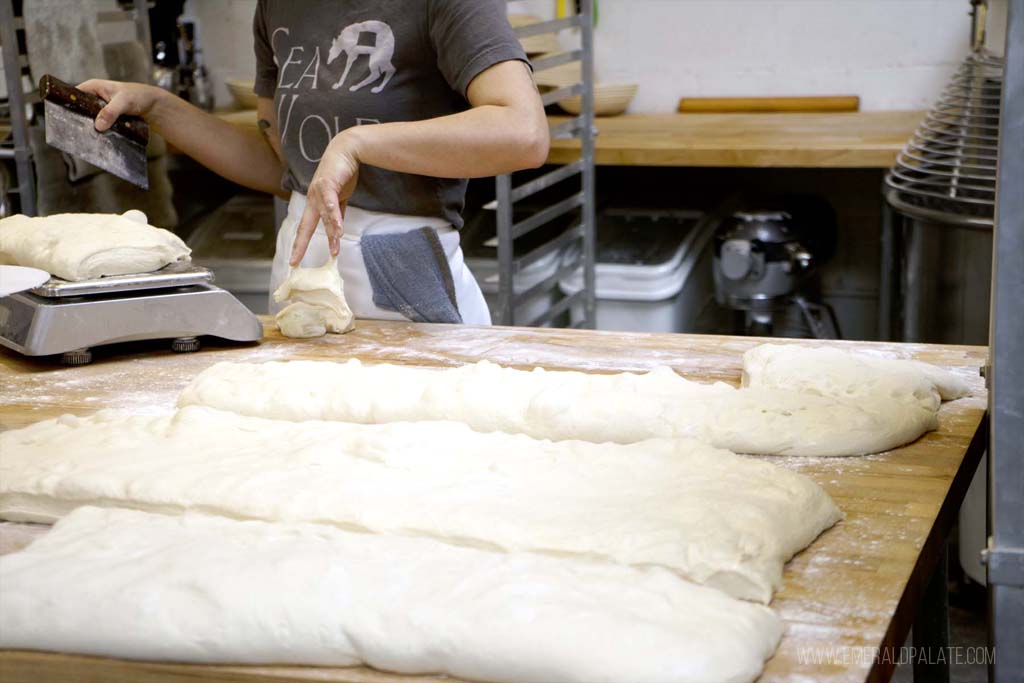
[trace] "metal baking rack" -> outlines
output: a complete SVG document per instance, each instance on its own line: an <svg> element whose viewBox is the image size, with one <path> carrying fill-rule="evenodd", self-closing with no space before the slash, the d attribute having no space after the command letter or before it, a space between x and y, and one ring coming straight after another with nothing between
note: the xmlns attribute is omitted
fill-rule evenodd
<svg viewBox="0 0 1024 683"><path fill-rule="evenodd" d="M37 216L37 202L33 156L29 141L29 129L35 122L34 105L39 102L39 96L29 66L24 18L22 13L23 1L15 0L0 0L0 47L2 51L4 76L7 87L9 118L13 146L0 146L0 162L13 158L16 176L14 186L2 189L18 196L18 212L30 216ZM98 12L96 17L100 20L123 16L127 11L136 28L136 38L144 46L148 56L151 37L148 12L153 0L139 0L135 3L124 3L132 6L131 10Z"/></svg>
<svg viewBox="0 0 1024 683"><path fill-rule="evenodd" d="M498 315L495 323L505 325L543 326L556 323L573 309L577 311L573 327L593 328L595 317L595 229L593 58L593 0L581 0L578 13L572 16L518 27L514 30L520 38L555 33L568 29L578 29L581 43L579 48L537 58L532 63L535 72L579 62L581 67L580 81L541 94L544 107L578 95L582 105L580 114L551 128L551 138L577 138L582 142L580 159L515 186L511 174L496 177L496 209L498 277ZM513 203L578 177L579 188L568 196L518 222L513 221ZM528 288L516 287L516 279L527 267L556 252L561 253L574 244L582 245L576 258L560 263L555 273ZM558 236L520 256L516 256L515 242L526 235L570 213L579 212L579 219ZM526 302L557 291L555 303L542 314L529 320L521 320L517 314ZM584 288L572 295L561 295L558 282L581 267L584 274Z"/></svg>

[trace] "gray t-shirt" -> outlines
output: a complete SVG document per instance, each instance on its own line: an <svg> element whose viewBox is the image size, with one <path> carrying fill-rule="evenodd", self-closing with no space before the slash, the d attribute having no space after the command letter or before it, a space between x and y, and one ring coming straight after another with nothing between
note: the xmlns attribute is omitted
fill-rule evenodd
<svg viewBox="0 0 1024 683"><path fill-rule="evenodd" d="M432 118L467 110L466 89L479 73L502 61L527 59L507 20L505 0L260 0L255 15L256 95L273 98L287 167L282 187L305 193L326 145L335 134L351 126ZM364 165L360 170L359 185L349 203L364 209L407 215L440 217L461 228L466 181L399 173Z"/></svg>

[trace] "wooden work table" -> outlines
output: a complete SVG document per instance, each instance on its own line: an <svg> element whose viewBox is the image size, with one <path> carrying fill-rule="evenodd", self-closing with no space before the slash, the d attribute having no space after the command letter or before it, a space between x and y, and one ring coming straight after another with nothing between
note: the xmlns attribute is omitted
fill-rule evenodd
<svg viewBox="0 0 1024 683"><path fill-rule="evenodd" d="M786 565L785 586L771 604L786 622L786 633L776 655L767 664L761 682L854 682L886 680L910 627L969 482L985 446L985 390L977 369L986 362L983 347L813 342L926 361L950 368L970 381L974 395L942 406L938 429L910 445L881 455L847 458L768 458L815 479L834 499L847 517ZM353 333L305 341L284 340L269 328L262 344L242 347L212 347L187 355L150 350L99 358L91 365L71 369L26 359L0 348L0 429L14 428L69 412L84 415L106 407L146 413L170 410L179 391L200 371L221 360L358 359L412 364L455 365L484 359L519 367L571 368L594 372L641 370L667 364L691 380L739 382L742 352L764 340L734 337L445 326L363 322ZM8 683L42 683L86 679L111 683L182 683L200 681L263 683L312 682L390 683L402 680L450 680L388 675L362 668L261 667L164 664L20 651L0 651L0 679ZM0 525L8 552L27 525Z"/></svg>
<svg viewBox="0 0 1024 683"><path fill-rule="evenodd" d="M632 166L889 168L925 114L919 111L880 111L871 112L712 114L681 113L623 115L596 118L595 162L599 165ZM579 141L552 140L548 163L567 164L579 157ZM240 126L257 127L255 110L219 113L222 118ZM550 117L552 125L564 121L567 117Z"/></svg>
<svg viewBox="0 0 1024 683"><path fill-rule="evenodd" d="M599 165L703 167L782 167L889 168L923 117L924 111L881 111L841 113L723 113L713 114L679 113L626 115L596 119L595 163ZM553 140L548 162L566 163L578 157L578 140Z"/></svg>

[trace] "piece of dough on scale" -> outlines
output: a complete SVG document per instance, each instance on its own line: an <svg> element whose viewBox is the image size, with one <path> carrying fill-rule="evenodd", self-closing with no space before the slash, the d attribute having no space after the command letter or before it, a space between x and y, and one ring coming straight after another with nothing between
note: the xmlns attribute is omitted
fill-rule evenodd
<svg viewBox="0 0 1024 683"><path fill-rule="evenodd" d="M77 509L24 551L0 557L0 648L48 650L121 658L199 663L353 666L361 664L404 674L446 674L473 680L515 683L548 683L753 681L776 648L784 628L773 611L688 582L667 571L527 553L500 553L450 545L431 539L356 533L325 525L244 521L200 514L176 516L88 507Z"/></svg>
<svg viewBox="0 0 1024 683"><path fill-rule="evenodd" d="M220 363L200 373L180 395L179 406L202 405L253 416L299 421L315 419L373 423L430 420L461 421L480 431L502 431L558 440L573 439L603 442L631 443L654 437L693 438L739 453L812 456L844 456L881 452L911 442L937 426L936 403L918 400L916 392L941 377L953 386L958 379L942 369L900 360L873 366L846 352L820 351L846 379L842 391L828 391L829 381L815 384L820 363L813 363L820 350L800 346L800 351L771 364L769 375L750 362L747 387L738 389L723 383L707 384L689 381L664 366L647 373L591 374L573 371L521 370L502 367L486 361L451 369L382 364L368 365L354 359L344 363L301 361L257 364ZM877 390L895 367L905 371L900 376L914 381L903 392L890 390L900 381L892 378L886 391Z"/></svg>
<svg viewBox="0 0 1024 683"><path fill-rule="evenodd" d="M83 213L57 214L44 217L30 217L19 214L0 220L0 264L11 264L39 268L67 281L78 281L110 276L151 272L188 257L191 251L180 238L167 230L148 225L146 215L136 209L123 214Z"/></svg>
<svg viewBox="0 0 1024 683"><path fill-rule="evenodd" d="M105 411L86 418L67 416L0 434L0 517L14 521L51 522L82 505L116 506L161 512L207 511L236 518L330 523L345 528L430 537L457 544L509 551L531 551L605 559L629 565L663 566L690 580L716 587L734 596L767 603L782 583L783 564L842 516L829 496L811 479L768 462L716 449L696 440L664 439L629 445L540 441L521 435L477 432L458 422L427 422L366 425L339 422L263 420L201 407L187 407L170 416L133 416Z"/></svg>
<svg viewBox="0 0 1024 683"><path fill-rule="evenodd" d="M336 257L331 257L324 265L317 267L301 267L292 269L287 278L274 293L274 300L279 303L287 301L291 302L276 315L275 321L280 331L284 336L296 338L308 338L322 336L328 332L341 334L354 329L354 316L344 296L343 282L337 269Z"/></svg>

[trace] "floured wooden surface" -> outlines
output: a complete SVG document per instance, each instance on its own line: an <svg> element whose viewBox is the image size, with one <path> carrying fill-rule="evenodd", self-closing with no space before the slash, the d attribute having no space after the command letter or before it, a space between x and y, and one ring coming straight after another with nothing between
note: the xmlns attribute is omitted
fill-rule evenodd
<svg viewBox="0 0 1024 683"><path fill-rule="evenodd" d="M861 681L883 677L891 668L877 648L901 646L920 594L983 449L980 439L969 447L981 423L987 398L978 370L987 355L983 347L837 342L792 342L836 346L890 357L913 358L952 369L971 383L973 396L943 405L939 415L940 429L905 447L885 454L853 458L771 458L774 462L805 473L823 486L848 516L787 565L784 587L771 604L787 623L787 632L775 657L768 662L762 681ZM267 338L258 346L210 349L184 355L161 351L114 357L84 367L64 368L0 351L0 429L14 428L69 412L84 415L106 407L149 413L170 411L179 392L198 372L221 360L241 361L359 359L426 365L455 365L484 359L516 367L566 368L597 372L638 371L666 364L690 380L739 383L742 352L764 340L749 338L684 335L660 335L362 322L351 334L308 340L285 340L265 321ZM0 652L0 678L6 681L59 681L85 672L107 681L395 681L411 679L359 669L325 669L294 667L225 667L160 665L38 653ZM37 530L14 529L24 525L0 525L0 551L8 552Z"/></svg>

